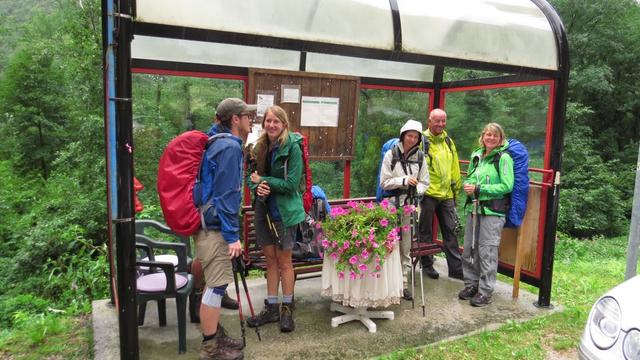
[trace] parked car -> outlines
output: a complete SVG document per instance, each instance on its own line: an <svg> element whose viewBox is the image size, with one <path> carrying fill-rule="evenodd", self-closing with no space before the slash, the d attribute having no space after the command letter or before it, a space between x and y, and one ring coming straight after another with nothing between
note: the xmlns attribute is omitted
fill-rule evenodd
<svg viewBox="0 0 640 360"><path fill-rule="evenodd" d="M579 359L623 359L630 360L640 359L640 274L618 285L599 298L592 308L579 346Z"/></svg>

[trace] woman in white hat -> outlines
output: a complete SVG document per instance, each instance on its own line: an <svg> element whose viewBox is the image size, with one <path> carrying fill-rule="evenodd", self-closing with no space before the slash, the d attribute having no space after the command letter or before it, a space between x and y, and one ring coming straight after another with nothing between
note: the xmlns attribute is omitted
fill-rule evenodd
<svg viewBox="0 0 640 360"><path fill-rule="evenodd" d="M422 126L420 122L413 120L408 120L402 127L400 131L400 141L387 151L383 160L380 176L380 185L387 193L392 192L390 200L398 207L407 204L412 204L418 194L423 194L429 186L429 173L425 157L420 147L422 139ZM403 278L403 298L411 301L413 297L408 285L408 276L411 270L411 260L410 256L411 240L411 215L401 210L402 235L400 245L400 250Z"/></svg>

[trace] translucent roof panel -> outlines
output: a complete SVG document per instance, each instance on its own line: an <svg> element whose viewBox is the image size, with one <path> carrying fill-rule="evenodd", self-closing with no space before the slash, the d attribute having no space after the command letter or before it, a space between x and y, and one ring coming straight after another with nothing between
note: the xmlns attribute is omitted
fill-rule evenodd
<svg viewBox="0 0 640 360"><path fill-rule="evenodd" d="M229 44L211 43L187 40L162 38L136 35L131 45L132 58L138 59L199 64L245 67L255 67L295 71L299 69L300 53L296 51L254 47Z"/></svg>
<svg viewBox="0 0 640 360"><path fill-rule="evenodd" d="M313 53L308 53L306 60L306 70L312 72L326 73L364 77L380 78L428 82L432 82L434 69L433 65L427 65L387 61L332 55Z"/></svg>
<svg viewBox="0 0 640 360"><path fill-rule="evenodd" d="M388 0L327 0L317 1L297 0L293 1L269 0L214 1L210 0L136 0L137 21L187 27L276 37L391 50L393 49L393 24Z"/></svg>
<svg viewBox="0 0 640 360"><path fill-rule="evenodd" d="M430 57L449 59L468 61L555 71L559 69L556 37L548 20L535 3L529 0L397 0L398 12L393 13L388 0L246 0L237 1L206 0L136 0L136 22L149 24L137 33L143 35L225 43L246 46L265 47L340 56L432 65L436 61ZM319 64L319 58L313 58L312 67L326 67L332 64ZM203 57L197 57L185 62L199 62ZM289 68L287 63L274 68ZM402 43L394 43L397 34Z"/></svg>
<svg viewBox="0 0 640 360"><path fill-rule="evenodd" d="M434 1L398 0L402 26L403 51L407 52L470 60L554 70L558 70L558 62L556 44L553 32L547 19L540 9L531 0L456 0Z"/></svg>

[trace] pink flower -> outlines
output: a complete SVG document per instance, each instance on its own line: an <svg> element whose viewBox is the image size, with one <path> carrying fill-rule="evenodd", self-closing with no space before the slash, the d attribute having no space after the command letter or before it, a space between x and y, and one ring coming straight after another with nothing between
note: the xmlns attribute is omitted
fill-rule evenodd
<svg viewBox="0 0 640 360"><path fill-rule="evenodd" d="M389 210L390 214L395 215L397 213L397 209L394 207L390 207Z"/></svg>
<svg viewBox="0 0 640 360"><path fill-rule="evenodd" d="M321 243L324 249L328 248L330 245L328 239L324 238L326 239L323 239Z"/></svg>
<svg viewBox="0 0 640 360"><path fill-rule="evenodd" d="M370 234L368 238L369 241L373 241L375 239L375 235L374 234Z"/></svg>
<svg viewBox="0 0 640 360"><path fill-rule="evenodd" d="M389 201L387 199L383 199L380 204L380 205L383 209L387 209L389 205Z"/></svg>
<svg viewBox="0 0 640 360"><path fill-rule="evenodd" d="M366 264L362 264L361 262L358 267L361 272L363 272L367 271L368 268Z"/></svg>
<svg viewBox="0 0 640 360"><path fill-rule="evenodd" d="M369 254L365 248L361 253L361 258L365 260L369 258Z"/></svg>
<svg viewBox="0 0 640 360"><path fill-rule="evenodd" d="M369 209L373 209L375 208L375 204L372 202L370 202L366 204L366 207Z"/></svg>
<svg viewBox="0 0 640 360"><path fill-rule="evenodd" d="M374 248L378 248L379 246L377 242L372 242L372 247Z"/></svg>
<svg viewBox="0 0 640 360"><path fill-rule="evenodd" d="M358 257L355 255L353 256L349 259L349 263L353 265L354 264L358 262Z"/></svg>
<svg viewBox="0 0 640 360"><path fill-rule="evenodd" d="M350 278L351 280L355 280L357 277L356 273L352 270L350 272Z"/></svg>
<svg viewBox="0 0 640 360"><path fill-rule="evenodd" d="M336 248L338 244L337 241L334 240L332 243L332 247L335 248Z"/></svg>
<svg viewBox="0 0 640 360"><path fill-rule="evenodd" d="M335 253L331 253L330 255L331 259L335 261L336 259L337 261L338 255L338 254L334 252Z"/></svg>
<svg viewBox="0 0 640 360"><path fill-rule="evenodd" d="M339 279L343 279L344 277L344 273L343 271L339 271L338 273L338 277Z"/></svg>
<svg viewBox="0 0 640 360"><path fill-rule="evenodd" d="M384 218L380 220L380 222L381 226L385 227L388 226L389 222L386 218Z"/></svg>
<svg viewBox="0 0 640 360"><path fill-rule="evenodd" d="M381 266L380 265L376 265L375 269L376 271L380 271L381 270Z"/></svg>
<svg viewBox="0 0 640 360"><path fill-rule="evenodd" d="M353 229L351 235L353 236L351 237L355 237L359 234L358 233L356 229Z"/></svg>
<svg viewBox="0 0 640 360"><path fill-rule="evenodd" d="M345 241L343 244L342 248L345 250L347 250L350 246L351 245L349 241Z"/></svg>
<svg viewBox="0 0 640 360"><path fill-rule="evenodd" d="M405 205L403 208L404 215L408 215L412 213L415 209L416 208L412 205Z"/></svg>
<svg viewBox="0 0 640 360"><path fill-rule="evenodd" d="M376 255L375 260L376 263L380 263L381 259L380 260L380 256Z"/></svg>
<svg viewBox="0 0 640 360"><path fill-rule="evenodd" d="M410 230L410 225L405 225L402 227L402 231L406 231L405 232Z"/></svg>
<svg viewBox="0 0 640 360"><path fill-rule="evenodd" d="M318 229L320 229L322 226L321 222L316 222L315 224L315 228Z"/></svg>
<svg viewBox="0 0 640 360"><path fill-rule="evenodd" d="M354 201L348 201L347 204L348 207L355 208L358 206L358 203Z"/></svg>

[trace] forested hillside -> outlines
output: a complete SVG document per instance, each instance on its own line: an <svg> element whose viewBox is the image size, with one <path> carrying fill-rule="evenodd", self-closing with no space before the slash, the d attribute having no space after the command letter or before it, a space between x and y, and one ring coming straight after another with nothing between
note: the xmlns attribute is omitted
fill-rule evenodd
<svg viewBox="0 0 640 360"><path fill-rule="evenodd" d="M87 312L90 298L107 297L107 267L104 259L106 235L106 202L102 95L100 2L96 0L24 1L0 0L0 177L0 273L0 328L11 327L13 309L38 312L49 305ZM571 71L563 169L559 231L579 238L624 234L628 228L640 129L640 5L632 0L612 0L597 2L556 0L551 3L558 9L570 37ZM147 187L140 194L146 209L140 216L159 218L160 213L154 188L157 162L165 144L175 135L189 128L208 129L216 104L226 96L242 96L242 83L229 80L200 79L138 74L133 77L135 174ZM449 131L458 144L461 157L466 159L483 124L491 120L504 124L508 134L524 141L532 152L532 166L540 166L547 94L546 86L527 89L508 89L498 92L475 92L448 98ZM352 165L352 196L373 195L381 143L396 134L405 119L427 120L428 95L362 89L360 96L356 158ZM313 162L314 178L333 197L341 196L341 162ZM467 74L463 71L444 74L450 78Z"/></svg>

